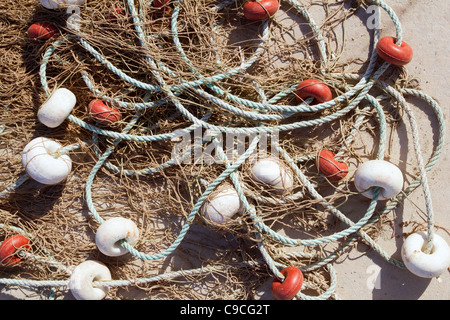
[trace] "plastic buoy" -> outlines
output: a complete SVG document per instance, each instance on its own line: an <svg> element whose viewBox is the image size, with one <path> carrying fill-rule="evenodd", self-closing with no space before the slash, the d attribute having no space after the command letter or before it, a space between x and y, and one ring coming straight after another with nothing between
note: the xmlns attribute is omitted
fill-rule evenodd
<svg viewBox="0 0 450 320"><path fill-rule="evenodd" d="M384 60L394 65L399 66L403 66L407 64L412 60L413 56L413 50L406 42L402 41L401 45L399 46L395 43L395 39L392 37L383 37L377 42L376 48L378 55Z"/></svg>
<svg viewBox="0 0 450 320"><path fill-rule="evenodd" d="M69 90L65 88L57 88L52 94L49 98L40 108L37 115L40 122L50 128L55 128L62 124L72 111L76 104L76 96Z"/></svg>
<svg viewBox="0 0 450 320"><path fill-rule="evenodd" d="M283 269L281 273L285 278L282 282L277 278L274 279L272 285L272 293L274 297L278 300L290 300L294 298L301 289L303 282L303 275L300 269L290 266Z"/></svg>
<svg viewBox="0 0 450 320"><path fill-rule="evenodd" d="M96 232L95 241L98 248L102 253L108 256L120 256L128 253L128 250L120 245L120 240L125 240L131 245L136 244L139 239L139 230L135 223L132 220L120 217L116 217L107 220L100 225Z"/></svg>
<svg viewBox="0 0 450 320"><path fill-rule="evenodd" d="M257 181L271 186L278 190L282 191L286 191L292 189L294 181L292 173L286 166L282 165L278 159L268 157L256 161L251 170L252 178Z"/></svg>
<svg viewBox="0 0 450 320"><path fill-rule="evenodd" d="M450 248L445 240L437 234L434 234L431 244L431 250L427 254L424 250L427 242L427 236L425 232L422 231L409 235L402 246L401 255L402 255L402 259L407 269L414 274L423 278L430 278L437 277L444 273L450 265Z"/></svg>
<svg viewBox="0 0 450 320"><path fill-rule="evenodd" d="M361 191L363 195L371 199L373 198L374 194L372 187L379 187L380 191L377 200L386 200L394 197L403 189L403 175L399 168L393 164L384 160L371 160L360 165L356 171L354 181L355 186L360 193Z"/></svg>
<svg viewBox="0 0 450 320"><path fill-rule="evenodd" d="M276 0L258 0L256 1L249 1L244 4L243 11L245 17L250 20L260 20L272 17L279 9L279 2Z"/></svg>
<svg viewBox="0 0 450 320"><path fill-rule="evenodd" d="M312 97L315 99L315 103L323 103L332 100L332 93L330 89L326 84L319 80L315 79L308 79L301 82L297 87L295 92L297 101L302 102L306 99Z"/></svg>
<svg viewBox="0 0 450 320"><path fill-rule="evenodd" d="M69 288L74 297L78 300L102 300L108 293L110 289L106 286L93 286L93 281L109 281L112 279L111 274L106 265L98 261L92 260L88 260L78 265L74 270L69 281Z"/></svg>
<svg viewBox="0 0 450 320"><path fill-rule="evenodd" d="M0 246L0 261L1 265L10 267L18 264L23 260L18 256L16 254L19 249L24 250L30 251L30 242L27 238L22 235L14 235L9 237L2 242Z"/></svg>
<svg viewBox="0 0 450 320"><path fill-rule="evenodd" d="M102 101L97 99L95 99L90 102L88 108L90 116L98 122L105 124L112 124L117 122L122 119L121 114L119 111L107 105Z"/></svg>
<svg viewBox="0 0 450 320"><path fill-rule="evenodd" d="M66 8L73 5L80 6L85 4L86 0L39 0L42 6L48 9L59 9Z"/></svg>
<svg viewBox="0 0 450 320"><path fill-rule="evenodd" d="M56 33L58 29L53 25L47 22L36 22L31 25L28 30L28 36L33 39L41 40L47 40L54 36Z"/></svg>
<svg viewBox="0 0 450 320"><path fill-rule="evenodd" d="M154 0L152 6L160 10L162 10L165 12L171 12L172 10L172 8L170 4L170 0Z"/></svg>
<svg viewBox="0 0 450 320"><path fill-rule="evenodd" d="M336 181L340 180L346 177L348 173L348 167L346 163L341 161L336 161L334 153L328 150L323 150L318 153L316 160L316 164L320 172L325 175L328 179Z"/></svg>
<svg viewBox="0 0 450 320"><path fill-rule="evenodd" d="M55 141L44 137L39 137L34 139L26 145L22 153L22 163L27 172L30 177L40 183L47 185L54 185L59 183L66 179L70 173L72 168L72 161L68 155L62 155L58 152L62 147L62 145Z"/></svg>

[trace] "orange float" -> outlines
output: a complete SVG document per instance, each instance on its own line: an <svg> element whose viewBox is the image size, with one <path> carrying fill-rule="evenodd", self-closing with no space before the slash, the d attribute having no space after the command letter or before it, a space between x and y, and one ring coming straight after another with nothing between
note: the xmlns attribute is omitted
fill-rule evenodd
<svg viewBox="0 0 450 320"><path fill-rule="evenodd" d="M323 150L318 153L316 160L316 164L320 172L325 175L328 179L336 181L345 178L348 172L348 165L344 162L335 160L335 154L328 150Z"/></svg>

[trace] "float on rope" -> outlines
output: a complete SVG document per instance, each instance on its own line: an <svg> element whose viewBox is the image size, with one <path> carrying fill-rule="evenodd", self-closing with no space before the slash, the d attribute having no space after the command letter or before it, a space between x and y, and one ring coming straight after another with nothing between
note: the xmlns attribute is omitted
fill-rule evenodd
<svg viewBox="0 0 450 320"><path fill-rule="evenodd" d="M251 0L246 2L243 7L243 13L247 20L261 20L266 19L271 17L278 11L279 7L279 2L276 0L254 0L256 1Z"/></svg>
<svg viewBox="0 0 450 320"><path fill-rule="evenodd" d="M42 6L47 9L59 9L66 8L73 5L78 6L84 5L86 2L86 0L39 0Z"/></svg>
<svg viewBox="0 0 450 320"><path fill-rule="evenodd" d="M345 162L336 160L335 155L332 151L326 150L321 150L318 154L316 158L316 165L320 172L325 175L329 179L335 181L341 180L345 178L348 173L348 166Z"/></svg>
<svg viewBox="0 0 450 320"><path fill-rule="evenodd" d="M241 201L238 194L235 189L231 186L226 186L217 190L219 191L211 194L205 202L202 211L203 215L206 219L218 224L223 224L229 221L237 214L242 210L242 206Z"/></svg>
<svg viewBox="0 0 450 320"><path fill-rule="evenodd" d="M256 161L253 165L251 169L251 175L254 180L270 186L279 191L284 192L292 190L294 184L294 180L292 172L289 168L282 163L275 157L268 157Z"/></svg>
<svg viewBox="0 0 450 320"><path fill-rule="evenodd" d="M30 38L38 40L47 40L53 37L58 31L58 29L53 25L47 22L37 22L32 24L29 28L27 32L29 37Z"/></svg>
<svg viewBox="0 0 450 320"><path fill-rule="evenodd" d="M292 266L288 266L279 272L285 277L282 281L278 278L274 278L272 285L272 293L274 297L278 300L292 300L297 294L300 291L303 284L303 278L304 280L303 274L300 269Z"/></svg>
<svg viewBox="0 0 450 320"><path fill-rule="evenodd" d="M375 187L379 187L380 191L377 200L388 200L398 195L401 191L403 187L403 175L399 168L393 164L384 160L371 160L362 164L357 168L354 179L354 182L356 189L368 198L372 199L374 195L372 188Z"/></svg>
<svg viewBox="0 0 450 320"><path fill-rule="evenodd" d="M69 90L65 88L57 88L51 95L48 99L40 108L37 115L40 122L50 128L55 128L62 124L67 118L71 113L76 104L77 100L75 95Z"/></svg>
<svg viewBox="0 0 450 320"><path fill-rule="evenodd" d="M88 108L89 113L92 118L96 121L103 124L112 124L121 121L122 117L119 111L107 105L102 101L98 99L94 99L89 103Z"/></svg>

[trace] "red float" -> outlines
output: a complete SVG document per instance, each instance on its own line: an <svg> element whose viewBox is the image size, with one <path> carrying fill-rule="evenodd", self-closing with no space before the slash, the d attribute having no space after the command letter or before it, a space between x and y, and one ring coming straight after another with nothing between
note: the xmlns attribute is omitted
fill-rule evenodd
<svg viewBox="0 0 450 320"><path fill-rule="evenodd" d="M341 161L334 160L335 154L328 150L323 150L318 153L316 160L316 164L321 173L325 175L328 179L336 181L343 179L348 173L348 167L346 163Z"/></svg>
<svg viewBox="0 0 450 320"><path fill-rule="evenodd" d="M315 99L315 103L321 103L326 102L332 100L332 93L329 87L324 83L318 80L314 79L309 79L301 82L297 87L295 92L298 102L302 102L306 99L312 97Z"/></svg>
<svg viewBox="0 0 450 320"><path fill-rule="evenodd" d="M399 66L403 66L407 64L412 60L413 56L413 51L411 47L407 43L402 41L401 45L399 47L396 43L396 40L392 37L382 37L378 42L376 48L378 55L384 60L394 65Z"/></svg>
<svg viewBox="0 0 450 320"><path fill-rule="evenodd" d="M31 25L28 30L28 36L33 39L38 39L38 40L42 39L45 40L49 39L55 35L57 31L57 28L51 24L46 22L36 22Z"/></svg>
<svg viewBox="0 0 450 320"><path fill-rule="evenodd" d="M278 300L289 300L293 299L300 290L302 286L303 282L303 276L302 272L298 268L291 266L282 269L281 274L286 278L282 282L277 278L274 279L272 285L272 293L274 297Z"/></svg>
<svg viewBox="0 0 450 320"><path fill-rule="evenodd" d="M259 0L253 1L253 0L245 3L243 8L243 12L245 17L250 20L260 20L272 17L279 9L279 2L276 0Z"/></svg>
<svg viewBox="0 0 450 320"><path fill-rule="evenodd" d="M0 246L0 263L5 266L14 266L21 262L21 258L18 256L16 254L19 249L23 249L30 250L30 241L25 237L21 235L14 235L4 240Z"/></svg>
<svg viewBox="0 0 450 320"><path fill-rule="evenodd" d="M120 112L115 109L108 106L100 100L95 99L90 102L88 109L91 117L97 121L103 124L112 124L121 120L122 118Z"/></svg>

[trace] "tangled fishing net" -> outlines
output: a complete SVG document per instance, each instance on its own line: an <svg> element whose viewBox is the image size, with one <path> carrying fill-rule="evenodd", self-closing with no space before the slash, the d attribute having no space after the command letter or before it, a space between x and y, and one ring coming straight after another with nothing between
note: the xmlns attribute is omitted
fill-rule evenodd
<svg viewBox="0 0 450 320"><path fill-rule="evenodd" d="M255 299L262 284L275 278L281 281L286 277L280 271L291 265L302 271L305 280L295 299L334 299L337 279L332 262L361 242L373 248L389 262L401 268L405 267L401 259L388 256L375 241L390 212L420 185L429 200L426 175L438 159L443 143L443 121L439 106L433 99L418 89L416 82L405 76L404 68L393 66L379 58L374 45L361 73L346 72L351 61L341 62L335 50L337 40L332 30L335 26L369 4L385 11L394 22L396 43L402 42L401 25L392 9L382 1L338 1L325 3L326 19L318 26L307 12L312 3L294 0L280 0L280 11L295 20L291 26L281 25L276 17L255 21L247 20L241 11L245 1L181 0L170 1L168 11L155 7L151 1L115 1L91 0L72 11L44 9L38 1L2 2L0 8L5 14L0 22L4 26L15 26L12 33L4 33L1 45L3 64L10 67L2 71L1 160L1 240L20 233L29 239L29 245L13 254L21 263L1 266L1 283L12 288L27 288L41 298L58 299L69 291L68 284L75 267L88 260L100 261L110 270L111 281L94 281L94 285L106 288L108 299ZM352 180L357 166L371 159L389 160L389 133L404 119L410 120L418 159L417 169L407 174L412 178L397 196L384 201L365 198L354 186ZM68 155L73 163L69 177L61 183L46 186L29 177L21 161L22 149L35 137L49 138L63 145L57 156ZM121 217L134 221L139 230L139 240L132 245L122 238L119 245L128 253L114 258L98 251L95 240L97 230L106 220ZM405 99L408 95L427 101L439 121L439 137L428 163L423 163L413 115ZM76 97L76 106L61 125L50 129L37 120L36 113L58 88L68 88ZM255 161L265 155L264 151L275 157L293 184L286 190L279 190L254 178L251 173ZM237 193L240 207L236 215L222 223L212 222L204 212L214 197L230 189ZM333 99L322 103L297 100L295 89L304 79L317 79L331 88ZM330 150L350 168L342 180L331 180L318 170L318 155L321 150ZM87 107L93 99L100 99L120 112L120 121L105 124L97 121ZM49 40L36 41L26 37L26 29L35 21L46 21L58 26L59 32ZM351 202L367 204L366 212L359 212L354 221L344 209ZM434 230L431 204L428 200L429 225L425 228L432 239ZM373 45L379 40L379 30L373 29ZM228 136L246 138L225 144ZM303 35L297 36L293 29L299 26Z"/></svg>

